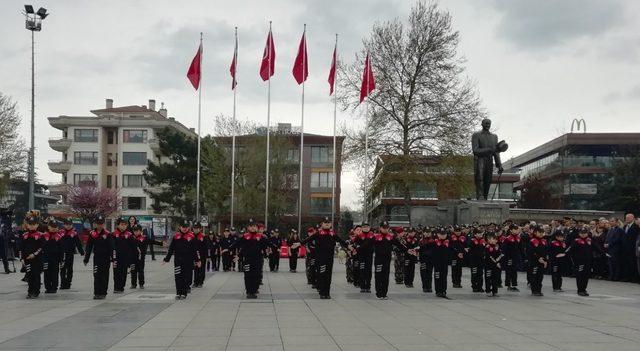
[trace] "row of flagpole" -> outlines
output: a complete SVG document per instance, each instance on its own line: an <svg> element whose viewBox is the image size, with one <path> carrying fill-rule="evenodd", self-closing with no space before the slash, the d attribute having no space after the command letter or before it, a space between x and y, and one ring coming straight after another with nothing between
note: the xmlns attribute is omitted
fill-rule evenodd
<svg viewBox="0 0 640 351"><path fill-rule="evenodd" d="M301 87L301 122L300 137L298 206L297 210L298 218L298 232L301 232L302 220L302 205L304 162L304 125L305 83L308 76L308 62L306 42L306 23L305 25L292 72L296 81ZM271 83L271 78L275 72L275 50L272 31L272 22L269 21L269 30L260 68L260 75L263 81L267 81L267 118L265 188L265 202L264 225L268 229L269 191L270 146ZM196 187L196 217L200 219L200 198L201 126L202 70L203 34L200 32L200 44L196 55L192 61L187 73L188 78L193 86L198 92L198 139ZM230 225L234 226L235 182L236 110L238 60L238 40L237 27L235 27L234 37L235 41L234 50L230 71L232 79L233 101L232 130L231 194L230 205ZM328 80L330 87L330 95L333 95L333 139L331 223L335 223L336 173L336 157L337 93L335 87L338 65L337 53L338 35L336 33L334 50ZM363 74L360 96L360 104L364 101L375 88L375 82L368 51L367 52ZM368 147L369 123L369 105L368 100L365 109L366 120L365 127L365 178L363 218L367 218L368 175L369 169Z"/></svg>

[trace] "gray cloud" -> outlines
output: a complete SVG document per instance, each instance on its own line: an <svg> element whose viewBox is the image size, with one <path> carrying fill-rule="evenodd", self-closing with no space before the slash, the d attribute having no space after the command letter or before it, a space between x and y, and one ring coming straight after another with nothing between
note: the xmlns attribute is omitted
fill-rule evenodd
<svg viewBox="0 0 640 351"><path fill-rule="evenodd" d="M588 37L594 38L621 24L625 14L623 5L621 0L602 1L598 0L548 0L542 1L520 0L492 0L492 6L503 15L498 26L498 34L522 49L541 49L558 46L579 38Z"/></svg>

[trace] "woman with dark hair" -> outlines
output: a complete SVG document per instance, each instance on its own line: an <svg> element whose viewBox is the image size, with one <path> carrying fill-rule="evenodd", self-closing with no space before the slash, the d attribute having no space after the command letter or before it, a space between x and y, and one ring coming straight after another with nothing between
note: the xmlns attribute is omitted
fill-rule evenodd
<svg viewBox="0 0 640 351"><path fill-rule="evenodd" d="M291 233L289 237L286 242L288 247L289 261L290 272L296 272L297 268L297 262L299 249L301 245L297 231L291 229Z"/></svg>
<svg viewBox="0 0 640 351"><path fill-rule="evenodd" d="M137 224L138 226L138 221L136 217L134 216L129 216L128 218L128 222L127 231L130 231L128 232L133 233L133 229Z"/></svg>

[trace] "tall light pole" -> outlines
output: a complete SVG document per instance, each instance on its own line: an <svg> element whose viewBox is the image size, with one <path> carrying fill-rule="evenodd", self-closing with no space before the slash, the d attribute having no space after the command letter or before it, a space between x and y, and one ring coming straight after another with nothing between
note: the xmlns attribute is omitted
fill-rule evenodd
<svg viewBox="0 0 640 351"><path fill-rule="evenodd" d="M32 46L31 55L31 120L31 144L29 152L29 168L28 172L29 192L29 210L35 209L35 188L34 184L35 180L34 163L35 159L34 154L35 150L34 141L35 109L35 65L34 42L34 32L41 31L41 22L49 15L46 9L41 7L36 13L32 5L24 5L25 10L23 13L25 16L25 25L27 30L31 31L31 48Z"/></svg>

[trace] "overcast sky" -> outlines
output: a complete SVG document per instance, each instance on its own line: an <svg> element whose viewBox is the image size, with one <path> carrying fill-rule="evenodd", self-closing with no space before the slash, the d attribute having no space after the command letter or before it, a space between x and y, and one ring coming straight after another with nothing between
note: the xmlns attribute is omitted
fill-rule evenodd
<svg viewBox="0 0 640 351"><path fill-rule="evenodd" d="M62 115L90 115L89 110L104 107L104 98L113 98L116 106L146 104L150 97L164 103L170 114L191 128L197 124L197 98L185 75L198 44L199 32L204 32L203 83L203 133L213 133L211 121L215 114L232 114L232 96L228 71L233 49L233 27L239 26L239 62L238 117L266 123L266 86L257 75L269 23L272 19L277 58L272 87L272 123L287 122L300 125L300 90L290 72L304 22L307 26L310 75L306 88L305 132L332 135L332 108L326 81L336 32L340 34L339 50L342 61L351 61L375 22L407 17L412 0L359 0L183 1L122 0L96 1L36 1L33 7L45 6L51 14L43 24L43 31L36 34L36 165L39 178L46 183L60 181L60 176L49 171L45 161L60 158L60 153L49 149L47 140L62 133L48 125L46 117ZM500 137L509 141L510 147L505 160L569 131L573 117L585 118L589 132L638 132L640 103L640 2L631 0L545 0L441 0L439 5L452 13L454 29L460 32L460 54L467 59L467 75L477 82L479 93ZM23 118L21 132L28 140L30 105L30 34L24 27L24 18L20 13L25 1L1 0L0 5L0 91L16 100ZM342 176L343 206L356 203L355 175L347 170ZM340 123L351 122L353 117L346 113L339 113Z"/></svg>

